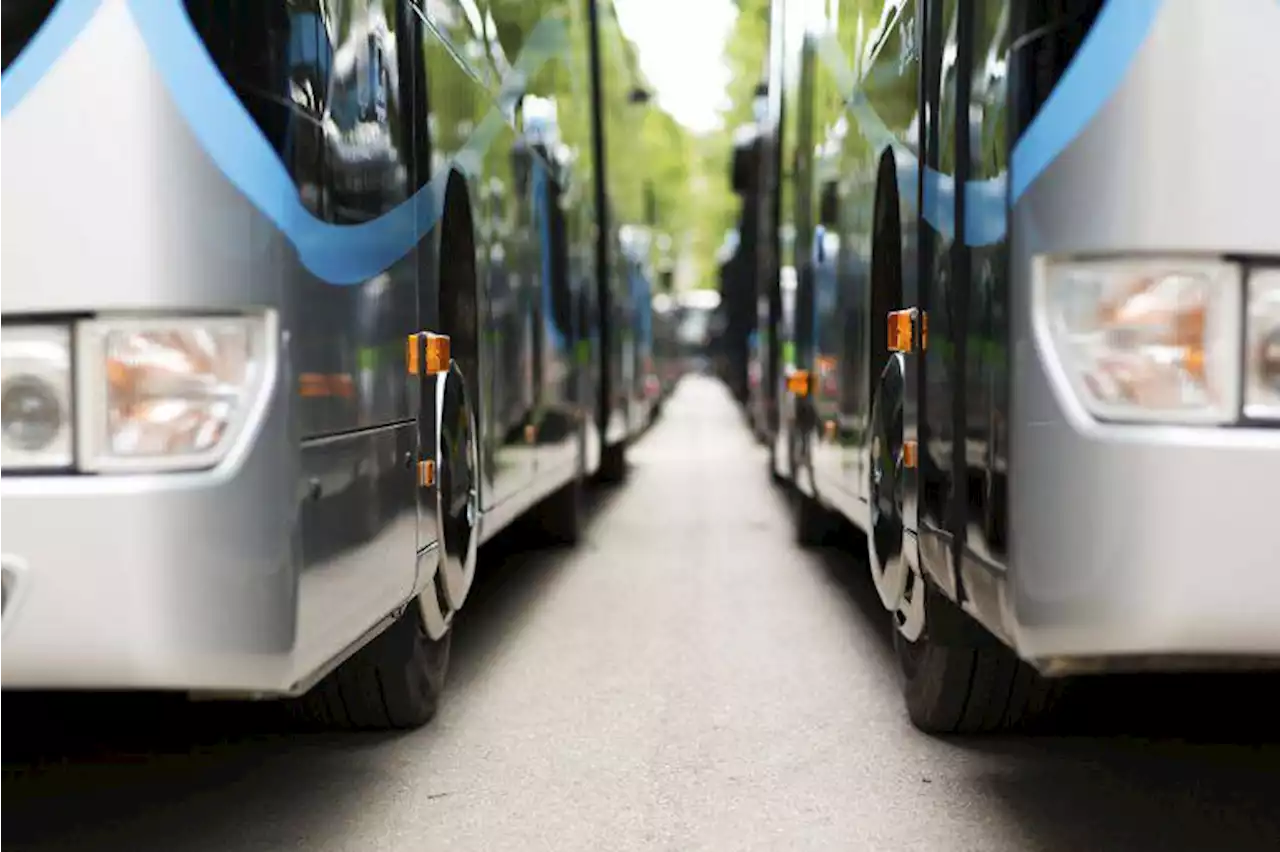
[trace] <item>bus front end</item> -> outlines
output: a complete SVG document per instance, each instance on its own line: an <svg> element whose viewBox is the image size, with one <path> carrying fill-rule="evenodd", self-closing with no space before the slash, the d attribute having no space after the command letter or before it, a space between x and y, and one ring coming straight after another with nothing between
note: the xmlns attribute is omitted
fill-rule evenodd
<svg viewBox="0 0 1280 852"><path fill-rule="evenodd" d="M1049 672L1271 664L1280 658L1280 566L1276 553L1280 464L1280 156L1279 62L1270 61L1280 29L1280 2L1256 0L1209 4L1192 0L1127 0L1103 4L1085 42L1052 93L1023 119L1011 169L1013 317L1009 497L1011 582L1009 600L1018 652ZM1037 145L1062 149L1041 157Z"/></svg>
<svg viewBox="0 0 1280 852"><path fill-rule="evenodd" d="M11 168L3 183L3 441L3 687L159 689L248 693L279 691L289 684L298 595L295 531L297 448L284 387L289 342L280 333L290 254L258 212L227 182L181 116L125 2L52 4L51 16L15 60L6 46L3 134Z"/></svg>

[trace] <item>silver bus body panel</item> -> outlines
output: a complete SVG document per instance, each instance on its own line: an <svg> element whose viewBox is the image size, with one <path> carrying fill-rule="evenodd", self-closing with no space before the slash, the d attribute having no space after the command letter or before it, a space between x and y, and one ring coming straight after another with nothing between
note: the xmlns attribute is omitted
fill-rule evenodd
<svg viewBox="0 0 1280 852"><path fill-rule="evenodd" d="M1115 95L1024 194L1012 210L1012 421L1010 479L1010 567L1004 605L1007 630L1023 658L1039 661L1065 657L1280 655L1280 581L1276 572L1274 496L1280 486L1280 429L1101 425L1087 417L1059 379L1035 328L1029 299L1037 255L1139 255L1280 258L1276 200L1280 193L1280 115L1273 98L1280 85L1280 63L1272 61L1280 26L1280 4L1270 0L1205 3L1198 0L1166 0Z"/></svg>
<svg viewBox="0 0 1280 852"><path fill-rule="evenodd" d="M405 460L416 439L402 363L379 364L382 375L356 380L356 421L311 424L297 393L298 351L329 286L303 271L289 242L226 179L185 124L147 52L125 0L109 0L3 124L14 168L2 188L9 225L3 233L3 316L37 321L42 314L191 313L269 308L279 321L278 360L261 417L240 452L208 472L162 475L5 477L0 485L5 520L4 558L21 564L19 607L5 613L3 686L178 689L255 693L284 693L345 651L423 585L414 553L428 551L434 541L418 542L413 475ZM367 476L378 483L389 503L372 527L342 510L329 519L303 519L320 493L342 497ZM343 428L364 429L347 439L306 441L307 436ZM337 547L310 540L327 526L338 528ZM386 280L366 282L369 293L387 290Z"/></svg>

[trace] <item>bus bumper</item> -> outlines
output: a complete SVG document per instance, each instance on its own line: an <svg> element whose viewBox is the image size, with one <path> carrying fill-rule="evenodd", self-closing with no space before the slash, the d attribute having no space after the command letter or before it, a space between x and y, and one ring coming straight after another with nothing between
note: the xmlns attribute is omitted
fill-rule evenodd
<svg viewBox="0 0 1280 852"><path fill-rule="evenodd" d="M2 685L6 688L61 689L146 689L191 691L274 692L287 685L296 626L297 576L291 544L295 497L280 460L297 454L281 451L282 429L275 440L260 441L235 470L181 475L5 477L0 485L4 527L3 556L4 585Z"/></svg>
<svg viewBox="0 0 1280 852"><path fill-rule="evenodd" d="M1280 491L1280 429L1140 427L1088 430L1060 421L1027 426L1010 483L1013 631L1019 654L1049 670L1218 668L1241 662L1271 666L1280 663L1280 561L1275 548L1278 515L1274 496Z"/></svg>

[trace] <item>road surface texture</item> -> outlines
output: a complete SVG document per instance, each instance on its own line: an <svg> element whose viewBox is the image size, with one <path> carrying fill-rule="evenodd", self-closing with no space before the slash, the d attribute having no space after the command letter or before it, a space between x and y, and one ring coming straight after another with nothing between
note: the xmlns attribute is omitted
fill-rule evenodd
<svg viewBox="0 0 1280 852"><path fill-rule="evenodd" d="M1115 681L1102 690L1078 689L1075 710L1046 735L947 743L912 730L902 708L885 617L853 556L803 553L794 546L784 497L769 483L764 458L720 384L695 376L679 387L662 419L632 451L633 475L624 487L599 495L587 542L574 552L522 553L511 535L484 552L483 577L456 636L451 683L441 715L430 728L404 735L300 735L281 732L259 716L262 707L190 705L111 697L30 703L6 700L3 847L18 849L235 850L805 850L1080 852L1087 850L1229 851L1280 848L1280 814L1276 810L1277 746L1252 744L1264 733L1273 738L1266 689L1236 681Z"/></svg>

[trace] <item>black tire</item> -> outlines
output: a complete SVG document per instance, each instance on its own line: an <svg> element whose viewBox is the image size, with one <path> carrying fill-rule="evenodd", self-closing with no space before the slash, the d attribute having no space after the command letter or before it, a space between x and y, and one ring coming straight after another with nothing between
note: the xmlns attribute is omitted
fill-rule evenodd
<svg viewBox="0 0 1280 852"><path fill-rule="evenodd" d="M986 631L943 594L925 582L926 616L925 630L914 643L894 629L894 649L904 678L903 691L910 720L917 729L933 735L993 733L1023 728L1043 719L1059 700L1064 684L1061 680L1044 678ZM951 621L944 631L930 630L930 622Z"/></svg>
<svg viewBox="0 0 1280 852"><path fill-rule="evenodd" d="M605 446L602 451L600 465L596 477L599 482L606 484L615 484L622 483L626 479L628 470L626 456L626 442Z"/></svg>
<svg viewBox="0 0 1280 852"><path fill-rule="evenodd" d="M301 698L297 706L304 720L328 728L355 730L401 730L418 728L430 721L437 712L448 666L452 633L447 633L441 640L433 641L426 634L417 603L413 602L395 622Z"/></svg>
<svg viewBox="0 0 1280 852"><path fill-rule="evenodd" d="M536 525L538 536L542 542L552 546L571 547L576 545L581 541L583 524L583 484L580 476L576 475L571 481L547 497L539 507L532 519Z"/></svg>

